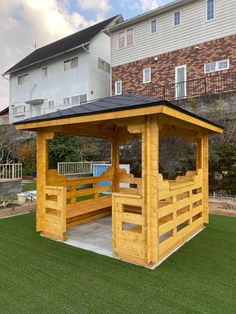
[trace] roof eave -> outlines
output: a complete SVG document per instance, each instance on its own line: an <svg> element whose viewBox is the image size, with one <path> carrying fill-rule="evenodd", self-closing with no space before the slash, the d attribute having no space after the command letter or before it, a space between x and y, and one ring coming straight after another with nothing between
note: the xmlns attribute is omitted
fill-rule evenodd
<svg viewBox="0 0 236 314"><path fill-rule="evenodd" d="M2 74L2 76L3 76L17 72L21 70L26 69L35 65L38 64L42 63L48 60L50 60L63 55L64 54L80 48L84 46L88 45L92 42L90 41L85 43L84 43L71 49L66 50L60 53L55 55L48 58L45 58L36 62L31 63L26 66L18 68L12 71L9 71L9 70Z"/></svg>

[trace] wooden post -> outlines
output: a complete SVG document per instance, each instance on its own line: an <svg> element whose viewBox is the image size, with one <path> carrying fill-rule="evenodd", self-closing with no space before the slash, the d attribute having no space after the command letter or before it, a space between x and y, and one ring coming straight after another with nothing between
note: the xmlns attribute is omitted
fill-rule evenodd
<svg viewBox="0 0 236 314"><path fill-rule="evenodd" d="M37 135L37 199L36 220L36 230L37 232L42 231L42 226L43 222L42 215L43 217L43 212L45 205L45 191L46 181L48 166L48 140L53 138L55 133L39 131Z"/></svg>
<svg viewBox="0 0 236 314"><path fill-rule="evenodd" d="M117 174L119 170L119 145L116 139L113 139L112 144L111 155L112 167L114 168L113 185L112 183L113 188L113 192L118 192L119 188L119 182L117 182Z"/></svg>
<svg viewBox="0 0 236 314"><path fill-rule="evenodd" d="M208 166L208 134L204 133L197 143L197 169L202 169L203 174L202 175L202 185L203 201L202 199L203 205L203 221L206 225L209 221L209 211L208 207L209 189L208 179L209 175Z"/></svg>
<svg viewBox="0 0 236 314"><path fill-rule="evenodd" d="M146 124L142 139L143 140L142 147L142 167L143 189L142 193L143 197L143 207L145 220L146 236L146 264L155 264L158 260L158 233L157 214L158 190L157 192L158 170L159 140L159 133L157 115L147 116Z"/></svg>

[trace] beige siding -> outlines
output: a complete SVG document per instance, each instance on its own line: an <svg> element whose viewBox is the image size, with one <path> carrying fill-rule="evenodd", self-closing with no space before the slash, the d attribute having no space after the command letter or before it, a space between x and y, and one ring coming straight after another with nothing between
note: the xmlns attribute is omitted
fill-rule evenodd
<svg viewBox="0 0 236 314"><path fill-rule="evenodd" d="M174 27L173 24L173 13L176 11L171 11L163 14L156 17L158 22L158 29L157 33L153 34L150 33L150 19L138 23L133 26L134 30L134 45L130 47L117 50L117 32L112 33L112 67L138 60L187 47L215 39L220 38L234 34L236 34L236 0L216 0L216 19L210 22L206 22L206 0L196 0L196 1L180 8L181 12L181 25Z"/></svg>

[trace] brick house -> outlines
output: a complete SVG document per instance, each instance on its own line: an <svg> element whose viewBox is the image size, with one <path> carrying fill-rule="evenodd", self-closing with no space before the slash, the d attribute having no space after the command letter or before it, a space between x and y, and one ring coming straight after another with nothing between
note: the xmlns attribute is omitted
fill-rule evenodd
<svg viewBox="0 0 236 314"><path fill-rule="evenodd" d="M112 74L112 95L131 92L168 99L184 98L201 95L205 93L236 89L236 25L235 21L236 11L236 4L235 0L178 0L123 22L110 28L112 46L111 50Z"/></svg>

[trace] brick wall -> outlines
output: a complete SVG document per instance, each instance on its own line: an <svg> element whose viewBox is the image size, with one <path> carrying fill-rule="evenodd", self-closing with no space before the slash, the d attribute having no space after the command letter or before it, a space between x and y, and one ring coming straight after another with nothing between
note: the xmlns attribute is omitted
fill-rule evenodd
<svg viewBox="0 0 236 314"><path fill-rule="evenodd" d="M114 96L114 87L115 81L120 80L122 81L122 89L123 93L128 92L133 92L145 95L147 90L152 90L157 89L158 86L175 83L175 66L186 65L187 67L187 80L204 77L204 64L230 58L230 69L209 74L205 76L211 76L225 73L229 71L236 71L236 35L231 36L204 43L198 45L199 49L194 46L163 54L158 56L157 61L153 57L133 62L112 68L112 93ZM149 83L143 84L143 69L151 66L152 74L152 81Z"/></svg>

